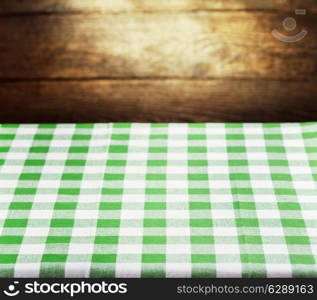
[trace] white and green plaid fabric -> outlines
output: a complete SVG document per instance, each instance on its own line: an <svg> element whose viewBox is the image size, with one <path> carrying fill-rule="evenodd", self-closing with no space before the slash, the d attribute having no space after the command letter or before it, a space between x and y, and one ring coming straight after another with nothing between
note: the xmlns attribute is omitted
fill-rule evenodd
<svg viewBox="0 0 317 300"><path fill-rule="evenodd" d="M119 124L84 124L0 125L0 277L304 277L317 277L317 123L265 124Z"/></svg>

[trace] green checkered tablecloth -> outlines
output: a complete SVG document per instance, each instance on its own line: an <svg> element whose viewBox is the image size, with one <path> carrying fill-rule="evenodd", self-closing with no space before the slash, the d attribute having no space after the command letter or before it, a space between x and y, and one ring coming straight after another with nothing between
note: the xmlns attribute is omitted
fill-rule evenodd
<svg viewBox="0 0 317 300"><path fill-rule="evenodd" d="M0 125L0 277L303 277L317 277L317 123L251 124L115 124L84 124Z"/></svg>

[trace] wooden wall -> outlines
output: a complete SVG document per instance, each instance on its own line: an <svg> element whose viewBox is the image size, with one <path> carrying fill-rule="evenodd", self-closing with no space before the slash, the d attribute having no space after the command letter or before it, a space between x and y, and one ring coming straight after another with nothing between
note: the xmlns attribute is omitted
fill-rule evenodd
<svg viewBox="0 0 317 300"><path fill-rule="evenodd" d="M106 122L110 121L169 122L204 122L311 121L317 118L317 2L312 0L99 0L0 0L0 122ZM275 28L286 34L281 22L288 16L295 17L298 22L298 27L287 35L295 34L303 29L308 30L309 34L304 40L293 44L280 42L270 34ZM307 15L295 16L294 11L297 7L307 9Z"/></svg>

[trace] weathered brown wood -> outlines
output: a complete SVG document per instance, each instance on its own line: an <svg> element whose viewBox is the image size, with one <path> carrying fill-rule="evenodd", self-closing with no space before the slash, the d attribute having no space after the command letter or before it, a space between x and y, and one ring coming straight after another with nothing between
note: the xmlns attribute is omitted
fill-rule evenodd
<svg viewBox="0 0 317 300"><path fill-rule="evenodd" d="M112 13L138 11L187 11L210 10L288 10L292 11L297 8L305 8L316 12L316 4L315 0L115 0L111 1L107 0L31 0L24 1L18 0L0 0L0 14L17 13L68 13L79 12L83 13L98 12Z"/></svg>
<svg viewBox="0 0 317 300"><path fill-rule="evenodd" d="M281 27L281 22L288 14L279 13L231 12L205 12L201 13L170 13L148 14L141 13L110 15L94 14L82 15L18 16L0 18L0 79L57 78L224 78L251 78L293 80L317 79L317 15L298 16L298 32L305 27L310 33L303 41L293 44L283 43L275 39L271 33L272 29Z"/></svg>
<svg viewBox="0 0 317 300"><path fill-rule="evenodd" d="M232 121L255 122L310 121L317 120L317 8L316 0L108 0L26 0L0 0L0 123L11 122L107 122L111 121L166 122L228 122ZM289 36L307 28L309 35L300 43L290 44L277 41L270 33L275 27ZM281 23L286 16L294 16L294 8L307 8L307 16L296 16L298 23L296 30L288 33L282 30Z"/></svg>
<svg viewBox="0 0 317 300"><path fill-rule="evenodd" d="M0 90L1 107L0 114L0 123L11 122L34 122L103 122L116 121L127 122L131 121L140 122L229 122L233 121L256 122L310 121L317 120L317 85L309 82L298 82L225 80L97 80L90 81L56 81L0 83Z"/></svg>

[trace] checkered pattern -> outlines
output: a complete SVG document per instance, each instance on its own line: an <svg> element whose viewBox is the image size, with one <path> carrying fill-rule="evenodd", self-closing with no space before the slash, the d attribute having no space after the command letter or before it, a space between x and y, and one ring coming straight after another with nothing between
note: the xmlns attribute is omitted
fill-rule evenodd
<svg viewBox="0 0 317 300"><path fill-rule="evenodd" d="M0 125L0 277L302 277L317 277L317 123L286 124L84 124Z"/></svg>

